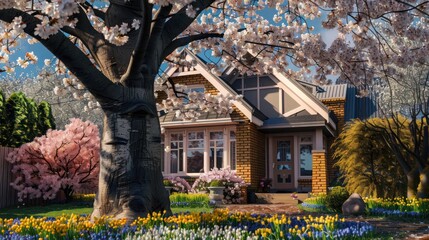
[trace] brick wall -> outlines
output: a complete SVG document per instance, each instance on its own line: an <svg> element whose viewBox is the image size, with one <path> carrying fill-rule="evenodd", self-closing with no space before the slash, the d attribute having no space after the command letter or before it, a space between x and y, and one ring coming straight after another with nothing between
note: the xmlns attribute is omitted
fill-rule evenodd
<svg viewBox="0 0 429 240"><path fill-rule="evenodd" d="M238 122L236 130L236 141L237 145L236 147L237 165L236 167L238 175L242 177L246 183L250 183L252 187L256 188L258 185L261 178L265 177L265 135L257 130L257 126L249 121L249 119L240 111L235 107L230 115L232 120ZM205 92L216 96L219 92L216 88L201 75L189 75L187 76L173 77L173 83L187 85L204 85ZM166 97L165 93L158 93L158 100Z"/></svg>
<svg viewBox="0 0 429 240"><path fill-rule="evenodd" d="M337 135L343 130L345 123L345 105L346 99L330 99L328 100L323 100L322 102L327 106L330 111L333 111L338 120L337 127L337 132L336 130ZM331 137L327 139L328 143L328 151L326 155L327 160L328 178L328 184L338 177L339 173L339 169L333 166L334 165L336 161L332 156L335 149L331 146L335 140L336 139Z"/></svg>
<svg viewBox="0 0 429 240"><path fill-rule="evenodd" d="M312 152L313 164L312 186L312 193L327 193L328 181L327 166L327 162L325 150L313 150Z"/></svg>
<svg viewBox="0 0 429 240"><path fill-rule="evenodd" d="M237 172L246 182L251 184L251 187L256 188L258 185L261 178L265 177L265 138L264 134L258 131L256 125L248 121L240 123L237 127L236 135L237 141Z"/></svg>

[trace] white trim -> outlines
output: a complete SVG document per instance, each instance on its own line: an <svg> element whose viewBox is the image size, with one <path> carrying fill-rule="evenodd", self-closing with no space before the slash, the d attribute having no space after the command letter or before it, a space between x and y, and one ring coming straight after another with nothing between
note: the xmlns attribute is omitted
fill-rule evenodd
<svg viewBox="0 0 429 240"><path fill-rule="evenodd" d="M273 68L273 75L281 81L289 90L290 95L295 100L299 99L302 104L301 105L307 106L306 110L310 112L310 114L314 114L318 113L326 120L329 125L335 126L332 120L329 116L329 111L327 107L319 100L313 95L306 90L300 84L295 81L291 80L282 74L277 68ZM298 97L296 93L302 93Z"/></svg>
<svg viewBox="0 0 429 240"><path fill-rule="evenodd" d="M325 148L323 146L323 130L321 129L316 129L316 137L315 142L314 149L318 149L317 150Z"/></svg>
<svg viewBox="0 0 429 240"><path fill-rule="evenodd" d="M216 119L198 119L198 120L194 122L190 121L182 121L166 122L160 123L161 127L171 127L178 126L182 127L187 126L185 127L192 126L197 126L201 125L202 126L206 125L210 125L222 123L227 123L236 124L230 119L232 118L218 118Z"/></svg>
<svg viewBox="0 0 429 240"><path fill-rule="evenodd" d="M300 106L287 112L283 114L284 117L288 117L292 115L300 112L306 109L302 106Z"/></svg>
<svg viewBox="0 0 429 240"><path fill-rule="evenodd" d="M187 76L191 75L195 75L199 74L199 72L195 70L191 70L193 71L176 72L175 72L170 76L174 77Z"/></svg>

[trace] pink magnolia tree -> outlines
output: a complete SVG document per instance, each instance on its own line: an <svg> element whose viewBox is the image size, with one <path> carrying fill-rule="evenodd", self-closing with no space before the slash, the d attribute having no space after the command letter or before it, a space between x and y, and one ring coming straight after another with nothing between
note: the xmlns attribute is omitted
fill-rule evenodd
<svg viewBox="0 0 429 240"><path fill-rule="evenodd" d="M15 180L10 185L17 190L18 197L20 201L26 198L36 198L51 199L55 198L59 191L63 192L67 200L71 199L73 192L81 190L96 190L98 180L100 151L99 135L99 131L97 126L88 121L84 122L79 119L73 118L69 124L65 126L65 130L48 130L47 134L41 137L34 138L34 141L23 145L9 154L8 161L13 164L12 172L15 176Z"/></svg>
<svg viewBox="0 0 429 240"><path fill-rule="evenodd" d="M209 49L212 56L219 61L220 65L208 64L213 74L217 74L227 67L234 67L240 74L263 74L277 71L292 79L305 79L310 73L312 79L320 83L327 82L327 75L336 75L356 85L369 85L376 76L399 79L401 75L395 67L405 68L412 65L427 63L429 31L429 2L422 0L313 0L309 1L295 0L182 0L176 1L166 0L1 0L0 5L0 17L1 25L0 72L13 72L16 67L26 68L39 60L32 51L16 58L12 58L23 38L28 38L28 43L39 42L57 57L56 67L63 80L54 91L59 94L63 89L73 89L76 100L84 97L80 90L88 89L92 104L97 101L104 118L99 187L92 216L111 215L133 219L154 211L170 210L167 192L163 188L161 167L161 133L154 90L161 90L156 86L164 86L171 99L164 102L161 107L171 111L176 109L176 114L186 119L196 119L197 113L183 114L180 100L169 79L157 78L163 63L191 66L196 63L183 61L178 52L185 46L197 53ZM230 102L241 100L226 96L208 96L201 94L190 94L190 102L206 111L230 112ZM324 29L330 29L334 36L332 44L328 45L310 23L317 18ZM418 43L410 48L408 41ZM362 95L367 92L362 87Z"/></svg>

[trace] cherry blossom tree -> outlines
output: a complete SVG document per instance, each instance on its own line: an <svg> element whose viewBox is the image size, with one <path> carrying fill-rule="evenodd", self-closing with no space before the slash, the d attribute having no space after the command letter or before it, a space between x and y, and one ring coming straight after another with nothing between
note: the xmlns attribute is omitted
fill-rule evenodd
<svg viewBox="0 0 429 240"><path fill-rule="evenodd" d="M302 79L314 69L317 82L324 82L328 74L335 74L357 85L371 84L373 77L381 74L390 75L396 70L389 65L410 65L424 60L428 54L428 2L421 0L334 0L289 1L275 0L182 0L178 1L162 0L112 0L90 5L95 1L75 0L6 0L0 2L0 19L3 23L2 29L0 61L4 63L2 71L13 72L15 66L26 67L39 59L30 52L14 61L10 60L21 37L32 37L31 43L38 41L59 59L58 71L70 76L63 81L63 86L85 87L100 105L104 115L100 182L92 216L97 217L104 214L132 219L150 212L166 210L170 213L168 195L163 188L160 166L161 151L159 123L154 93L156 76L163 62L193 65L181 60L176 50L186 46L196 53L210 48L213 57L222 58L220 66L209 65L215 75L225 66L234 67L242 73L257 74L279 71L293 79ZM227 97L196 96L198 106L208 111L228 111L231 99ZM316 18L321 18L323 27L338 30L338 35L329 48L323 41L320 34L315 34L308 21ZM402 39L412 39L420 44L410 49ZM178 101L167 102L163 106L170 109L179 107ZM389 38L398 36L398 48L390 46Z"/></svg>
<svg viewBox="0 0 429 240"><path fill-rule="evenodd" d="M12 170L16 177L11 186L17 190L18 197L20 201L26 198L35 198L52 199L56 197L58 191L62 191L67 199L65 200L70 200L74 191L96 189L99 171L100 145L99 132L97 126L88 121L84 122L74 117L64 130L48 130L47 134L41 137L36 137L33 142L27 143L16 149L10 153L7 160L13 165Z"/></svg>

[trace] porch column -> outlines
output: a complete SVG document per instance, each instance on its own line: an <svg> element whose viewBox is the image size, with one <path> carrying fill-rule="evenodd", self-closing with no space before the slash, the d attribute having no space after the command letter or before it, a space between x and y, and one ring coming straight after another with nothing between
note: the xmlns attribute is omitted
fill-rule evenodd
<svg viewBox="0 0 429 240"><path fill-rule="evenodd" d="M328 182L327 173L327 161L326 154L325 150L313 150L312 153L312 165L313 169L312 176L312 193L327 193Z"/></svg>

